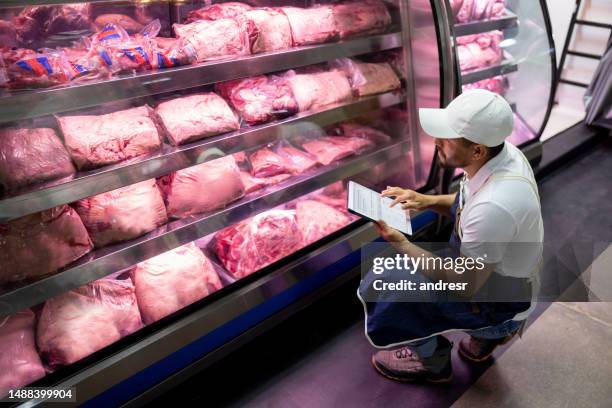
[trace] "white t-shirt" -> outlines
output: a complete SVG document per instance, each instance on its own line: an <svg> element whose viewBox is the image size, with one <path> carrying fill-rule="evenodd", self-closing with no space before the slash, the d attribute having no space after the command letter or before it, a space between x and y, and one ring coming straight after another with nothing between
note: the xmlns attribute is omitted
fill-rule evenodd
<svg viewBox="0 0 612 408"><path fill-rule="evenodd" d="M502 151L495 157L485 163L471 179L466 177L459 195L465 201L460 220L461 244L461 252L468 256L477 257L486 255L485 262L491 264L497 264L496 271L505 276L527 278L536 278L542 254L544 232L537 186L531 167L522 152L507 141Z"/></svg>

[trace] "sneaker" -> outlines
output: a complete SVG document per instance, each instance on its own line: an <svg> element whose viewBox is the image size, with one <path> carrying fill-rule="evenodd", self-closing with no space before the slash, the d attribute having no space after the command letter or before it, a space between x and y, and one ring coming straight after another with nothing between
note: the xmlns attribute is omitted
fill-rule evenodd
<svg viewBox="0 0 612 408"><path fill-rule="evenodd" d="M494 339L487 339L470 336L461 340L459 347L459 352L461 355L469 360L476 362L483 362L491 358L492 354L498 346L508 343L513 337L522 332L523 325L517 330L511 334L502 338Z"/></svg>
<svg viewBox="0 0 612 408"><path fill-rule="evenodd" d="M423 380L434 383L442 383L449 382L452 377L451 352L453 344L443 336L439 336L437 348L432 356L427 358L421 358L412 350L406 346L392 350L383 350L378 352L372 356L372 363L375 369L385 377L393 380L407 382L412 381Z"/></svg>

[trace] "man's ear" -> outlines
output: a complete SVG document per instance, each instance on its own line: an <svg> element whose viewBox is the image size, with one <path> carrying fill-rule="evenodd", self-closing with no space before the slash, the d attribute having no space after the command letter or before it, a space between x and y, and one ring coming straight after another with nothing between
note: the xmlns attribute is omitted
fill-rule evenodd
<svg viewBox="0 0 612 408"><path fill-rule="evenodd" d="M480 160L486 157L488 151L487 147L481 144L475 144L474 147L473 154L473 158L476 160Z"/></svg>

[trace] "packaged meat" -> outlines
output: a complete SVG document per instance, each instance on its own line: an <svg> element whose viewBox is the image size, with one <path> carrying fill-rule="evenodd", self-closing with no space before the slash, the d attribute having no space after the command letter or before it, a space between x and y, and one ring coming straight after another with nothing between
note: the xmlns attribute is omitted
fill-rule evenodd
<svg viewBox="0 0 612 408"><path fill-rule="evenodd" d="M244 196L245 190L239 171L233 156L226 156L178 171L159 179L158 183L164 195L168 216L185 217L193 214L210 211L224 207L228 204Z"/></svg>
<svg viewBox="0 0 612 408"><path fill-rule="evenodd" d="M242 15L247 11L253 9L250 5L238 2L228 2L224 3L220 3L209 5L199 9L189 12L187 19L187 22L192 22L200 20L216 20L236 17Z"/></svg>
<svg viewBox="0 0 612 408"><path fill-rule="evenodd" d="M383 1L377 0L366 0L364 1L357 1L337 4L333 6L333 12L336 28L341 38L349 37L358 34L373 34L385 31L391 24L391 17Z"/></svg>
<svg viewBox="0 0 612 408"><path fill-rule="evenodd" d="M156 109L156 113L165 129L170 142L175 145L179 145L203 138L239 129L240 125L237 117L224 100L219 96L213 93L202 93L174 99L160 103Z"/></svg>
<svg viewBox="0 0 612 408"><path fill-rule="evenodd" d="M76 3L72 4L51 6L33 6L25 7L19 15L14 20L18 40L21 45L35 49L42 47L44 43L50 36L61 33L89 29L91 22L90 5L86 3Z"/></svg>
<svg viewBox="0 0 612 408"><path fill-rule="evenodd" d="M238 56L250 54L250 46L248 25L245 19L220 19L215 21L201 20L186 24L174 24L173 28L177 38L183 38L191 44L196 51L198 62Z"/></svg>
<svg viewBox="0 0 612 408"><path fill-rule="evenodd" d="M133 239L151 231L167 222L167 215L162 196L155 180L152 179L77 201L74 205L90 235L96 247L102 247L109 244Z"/></svg>
<svg viewBox="0 0 612 408"><path fill-rule="evenodd" d="M28 53L14 63L6 65L7 86L10 88L32 88L49 87L64 84L70 81L73 77L73 73L69 66L68 61L63 53L55 51L51 51L47 53Z"/></svg>
<svg viewBox="0 0 612 408"><path fill-rule="evenodd" d="M490 19L492 14L492 10L495 0L475 0L474 11L473 9L472 20L476 21L481 20Z"/></svg>
<svg viewBox="0 0 612 408"><path fill-rule="evenodd" d="M147 105L102 115L62 116L57 119L65 140L66 146L78 169L82 170L112 164L156 151L161 147L162 139L158 131L151 108Z"/></svg>
<svg viewBox="0 0 612 408"><path fill-rule="evenodd" d="M482 20L486 20L503 16L505 8L505 0L451 0L451 6L456 23L464 23Z"/></svg>
<svg viewBox="0 0 612 408"><path fill-rule="evenodd" d="M506 76L500 75L495 77L486 79L472 83L467 84L463 85L463 90L474 89L485 89L497 93L501 95L505 94L505 93L508 88L508 82Z"/></svg>
<svg viewBox="0 0 612 408"><path fill-rule="evenodd" d="M193 242L149 259L138 264L131 272L131 277L135 287L135 293L142 319L145 324L150 324L197 301L222 288L221 282L211 262Z"/></svg>
<svg viewBox="0 0 612 408"><path fill-rule="evenodd" d="M301 73L297 73L293 71L288 71L285 77L299 108L301 112L320 108L331 104L349 101L352 97L352 89L346 76L340 69L333 69L328 71Z"/></svg>
<svg viewBox="0 0 612 408"><path fill-rule="evenodd" d="M117 25L121 27L129 33L127 34L135 34L141 31L145 26L128 15L122 14L103 14L96 17L94 21L94 25L97 30L102 30L109 24Z"/></svg>
<svg viewBox="0 0 612 408"><path fill-rule="evenodd" d="M347 137L354 137L366 139L373 143L377 145L383 145L389 143L392 139L389 135L373 128L355 123L348 122L344 122L337 125L337 129L338 133Z"/></svg>
<svg viewBox="0 0 612 408"><path fill-rule="evenodd" d="M248 194L252 192L256 191L269 186L278 184L290 178L292 175L285 173L269 177L257 177L253 176L250 172L246 171L240 171L240 175L244 186L245 186L245 193Z"/></svg>
<svg viewBox="0 0 612 408"><path fill-rule="evenodd" d="M457 38L459 63L462 71L480 68L500 63L502 59L502 51L500 44L503 39L503 33L500 31L491 31L491 32L459 37Z"/></svg>
<svg viewBox="0 0 612 408"><path fill-rule="evenodd" d="M101 72L107 71L112 75L122 73L129 73L145 71L153 68L153 64L152 60L153 52L151 41L140 39L131 39L124 42L99 44L92 47L89 57L89 70Z"/></svg>
<svg viewBox="0 0 612 408"><path fill-rule="evenodd" d="M354 150L346 145L336 144L328 140L321 138L315 139L305 142L302 146L305 150L317 158L317 161L323 165L328 165L333 162L354 154Z"/></svg>
<svg viewBox="0 0 612 408"><path fill-rule="evenodd" d="M37 329L37 343L42 359L53 369L72 364L138 330L143 326L135 295L134 287L130 280L121 280L101 279L67 292L46 301L41 313Z"/></svg>
<svg viewBox="0 0 612 408"><path fill-rule="evenodd" d="M286 162L282 157L275 153L267 147L264 147L250 154L249 158L252 168L251 174L256 177L268 177L284 173L289 173L289 170L286 166Z"/></svg>
<svg viewBox="0 0 612 408"><path fill-rule="evenodd" d="M287 256L295 251L301 246L302 236L293 210L270 210L226 228L217 233L214 238L214 246L216 254L226 269L232 273L236 278L242 278L262 268Z"/></svg>
<svg viewBox="0 0 612 408"><path fill-rule="evenodd" d="M0 130L0 191L11 191L24 186L69 176L74 174L75 170L68 153L54 130L50 128L6 128Z"/></svg>
<svg viewBox="0 0 612 408"><path fill-rule="evenodd" d="M367 63L347 58L344 58L333 61L333 65L341 69L349 79L354 93L358 96L363 96L386 92L392 90L399 89L401 85L400 81L390 64L385 62L381 63Z"/></svg>
<svg viewBox="0 0 612 408"><path fill-rule="evenodd" d="M351 152L355 154L359 154L366 150L367 150L374 146L373 142L366 138L355 137L341 136L326 136L319 139L319 140L332 143L337 146L344 147L351 150Z"/></svg>
<svg viewBox="0 0 612 408"><path fill-rule="evenodd" d="M0 44L5 47L12 48L18 46L17 38L17 34L15 26L12 22L0 20Z"/></svg>
<svg viewBox="0 0 612 408"><path fill-rule="evenodd" d="M134 15L136 20L143 25L149 24L157 19L160 21L160 25L161 33L166 36L170 35L171 28L170 17L170 11L166 1L158 2L144 1L146 2L140 2L135 5Z"/></svg>
<svg viewBox="0 0 612 408"><path fill-rule="evenodd" d="M126 30L118 23L108 22L99 28L97 32L93 34L89 37L88 41L90 45L96 45L104 43L119 43L127 41L131 38L130 37Z"/></svg>
<svg viewBox="0 0 612 408"><path fill-rule="evenodd" d="M291 90L284 79L277 77L269 77L263 75L249 78L228 81L216 84L216 89L219 94L225 98L247 123L253 125L267 122L271 120L293 115L298 111L297 103Z"/></svg>
<svg viewBox="0 0 612 408"><path fill-rule="evenodd" d="M15 314L0 319L0 343L3 349L0 355L0 399L8 393L9 389L21 388L45 376L45 371L36 349L35 338L35 315L30 309L26 309Z"/></svg>
<svg viewBox="0 0 612 408"><path fill-rule="evenodd" d="M155 47L152 53L151 63L152 69L163 69L192 64L197 61L197 53L191 44L180 40L173 40L172 44L166 43L161 47ZM156 39L156 46L159 44L159 39Z"/></svg>
<svg viewBox="0 0 612 408"><path fill-rule="evenodd" d="M256 29L257 35L251 46L251 50L252 54L287 49L292 47L293 43L291 30L287 16L280 12L273 9L267 9L262 8L246 11L243 16L253 23Z"/></svg>
<svg viewBox="0 0 612 408"><path fill-rule="evenodd" d="M303 239L303 246L308 245L336 231L350 223L350 219L346 215L332 207L320 202L313 200L302 200L297 202L296 207L296 217Z"/></svg>
<svg viewBox="0 0 612 408"><path fill-rule="evenodd" d="M465 23L470 22L472 17L475 4L475 0L463 0L457 12L455 19L456 23Z"/></svg>
<svg viewBox="0 0 612 408"><path fill-rule="evenodd" d="M42 212L29 215L0 225L0 284L36 278L54 273L65 266L80 258L92 250L93 245L83 223L76 212L70 206L62 205Z"/></svg>
<svg viewBox="0 0 612 408"><path fill-rule="evenodd" d="M291 174L300 174L313 168L318 165L317 159L305 152L292 146L287 143L281 143L276 150L276 153L283 159L285 167Z"/></svg>
<svg viewBox="0 0 612 408"><path fill-rule="evenodd" d="M333 6L329 5L322 5L310 8L286 7L279 8L288 18L294 46L324 43L338 38L339 34L336 25Z"/></svg>

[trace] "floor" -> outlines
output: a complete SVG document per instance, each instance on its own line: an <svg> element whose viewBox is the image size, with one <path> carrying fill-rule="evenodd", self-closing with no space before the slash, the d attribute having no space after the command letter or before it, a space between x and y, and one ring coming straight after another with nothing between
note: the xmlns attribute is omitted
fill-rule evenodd
<svg viewBox="0 0 612 408"><path fill-rule="evenodd" d="M607 407L612 399L612 303L540 303L523 337L497 350L493 362L477 365L466 362L453 352L454 379L448 384L436 386L398 383L384 379L371 368L370 359L373 349L364 338L362 309L354 294L356 282L351 282L304 310L155 401L155 405L171 405L180 395L189 406L293 408L328 407L500 407ZM547 240L552 247L568 253L577 241L591 245L591 261L596 258L590 277L597 285L597 298L612 301L612 281L608 275L612 258L612 248L607 246L612 240L612 180L612 143L608 142L569 161L565 166L541 180L540 187ZM464 334L455 334L448 337L456 343Z"/></svg>

